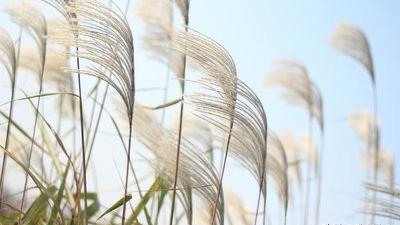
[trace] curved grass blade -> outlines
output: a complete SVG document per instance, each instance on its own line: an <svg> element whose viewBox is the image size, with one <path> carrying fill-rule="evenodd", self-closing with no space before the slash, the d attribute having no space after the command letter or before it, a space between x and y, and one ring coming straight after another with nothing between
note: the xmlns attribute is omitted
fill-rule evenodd
<svg viewBox="0 0 400 225"><path fill-rule="evenodd" d="M36 199L35 200L30 207L27 212L22 219L21 222L22 225L39 224L41 224L45 214L47 209L49 199L56 193L56 187L52 186L51 186Z"/></svg>
<svg viewBox="0 0 400 225"><path fill-rule="evenodd" d="M120 199L110 207L103 213L99 216L97 220L98 220L109 213L120 207L132 199L132 195L130 194L129 194L125 196Z"/></svg>
<svg viewBox="0 0 400 225"><path fill-rule="evenodd" d="M88 219L89 219L95 215L99 210L100 208L100 204L97 193L93 192L88 192L87 195L87 200L91 200L92 202L89 206L88 204L87 210L83 212L83 215L86 215ZM81 199L83 199L86 197L81 195ZM80 218L83 219L85 218Z"/></svg>
<svg viewBox="0 0 400 225"><path fill-rule="evenodd" d="M70 163L68 163L64 173L64 176L61 184L58 191L57 196L55 200L54 205L51 212L51 215L47 224L50 225L56 224L55 223L57 218L57 214L60 213L60 215L62 215L62 211L60 209L60 205L62 200L66 182L70 165Z"/></svg>
<svg viewBox="0 0 400 225"><path fill-rule="evenodd" d="M153 110L156 110L166 108L170 106L176 105L176 104L181 102L182 100L182 98L178 98L178 99L173 100L157 106L153 107L149 107L145 106L145 108Z"/></svg>
<svg viewBox="0 0 400 225"><path fill-rule="evenodd" d="M164 181L159 176L154 182L150 188L143 197L139 203L135 208L133 212L126 222L126 225L134 225L137 220L137 218L141 212L145 207L148 202L156 193L162 189L164 189Z"/></svg>

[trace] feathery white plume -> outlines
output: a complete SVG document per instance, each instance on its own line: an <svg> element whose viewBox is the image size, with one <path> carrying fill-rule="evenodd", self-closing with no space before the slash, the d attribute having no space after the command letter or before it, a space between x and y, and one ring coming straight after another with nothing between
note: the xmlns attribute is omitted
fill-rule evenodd
<svg viewBox="0 0 400 225"><path fill-rule="evenodd" d="M262 83L266 86L273 86L277 85L285 89L285 92L283 94L283 98L290 104L301 107L306 109L310 115L314 118L319 125L322 132L324 128L323 111L323 105L321 93L315 83L310 80L307 70L302 64L289 60L280 60L273 63L271 69L267 75L264 79Z"/></svg>
<svg viewBox="0 0 400 225"><path fill-rule="evenodd" d="M351 24L345 23L339 23L336 27L332 36L331 41L331 45L341 52L353 58L362 64L366 68L369 73L371 79L374 83L375 79L373 61L372 59L370 47L366 36L361 29Z"/></svg>

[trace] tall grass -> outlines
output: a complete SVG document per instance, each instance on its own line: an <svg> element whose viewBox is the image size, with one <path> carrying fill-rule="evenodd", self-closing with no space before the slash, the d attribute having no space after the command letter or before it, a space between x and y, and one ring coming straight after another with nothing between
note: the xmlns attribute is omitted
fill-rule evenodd
<svg viewBox="0 0 400 225"><path fill-rule="evenodd" d="M146 52L154 59L168 68L166 82L154 82L157 87L164 84L160 105L155 105L142 96L135 81L148 75L136 70L135 64L137 36L128 17L131 1L127 0L123 10L110 1L108 5L99 0L42 0L43 4L25 0L6 11L20 29L16 42L6 30L0 30L0 63L10 79L10 99L0 106L10 105L6 113L0 110L0 115L6 120L5 142L0 148L3 153L3 160L0 181L0 224L53 224L72 225L105 224L111 225L202 224L206 225L265 224L277 221L285 225L294 219L296 203L304 207L303 224L319 224L321 208L325 131L323 92L312 78L303 64L289 60L275 61L263 82L266 88L276 85L284 89L283 100L289 104L304 109L308 115L304 119L307 132L304 138L275 133L269 126L266 113L270 105L264 104L251 87L244 82L231 53L217 41L189 26L189 8L197 6L188 0L141 0L135 14L145 27L142 39ZM373 116L349 120L366 144L365 159L368 171L372 170L373 182L364 183L365 193L373 193L371 198L366 194L362 213L370 215L373 223L376 216L389 218L389 224L399 219L394 157L391 151L380 149L376 81L368 42L361 30L350 25L341 25L334 36L334 46L362 63L370 74L373 90ZM123 156L123 163L115 162L115 168L124 167L120 177L121 185L112 204L102 206L103 193L97 191L96 182L91 183L90 174L95 173L96 153L101 151L112 156ZM234 169L232 165L255 179L246 187L256 196L244 196L238 191L231 191L226 178ZM25 174L20 193L15 194L15 202L6 197L9 192L19 192L10 182L16 167ZM12 112L18 107L26 106L33 110L33 118L27 112L23 119L32 119L33 127L29 126ZM27 88L17 81L17 72L35 74L35 83ZM21 48L22 36L25 32L35 43L28 48ZM51 6L58 17L50 18L41 12L41 7ZM105 135L113 149L96 145L100 135ZM304 185L304 201L298 201L296 188ZM108 175L94 174L95 179L112 179ZM177 97L169 101L174 84ZM111 109L105 100L111 97L114 105ZM170 119L168 113L177 113L177 120ZM313 142L318 133L320 145ZM248 177L235 177L239 183ZM281 207L274 207L275 198ZM11 159L11 166L7 166L7 158ZM48 113L56 106L54 115ZM319 133L312 131L316 125ZM170 85L170 80L177 82Z"/></svg>
<svg viewBox="0 0 400 225"><path fill-rule="evenodd" d="M372 91L372 95L371 99L372 103L372 110L375 121L378 121L378 103L377 92L376 77L375 73L373 60L370 47L366 35L357 27L351 24L341 23L336 28L332 38L332 45L337 49L347 55L353 58L363 65L367 71L369 75L371 81ZM373 174L373 181L375 185L377 185L378 179L378 174L379 162L378 158L380 146L380 136L379 127L375 126L372 130L371 137L370 141L371 141L375 156ZM375 215L372 214L370 221L371 225L375 223ZM373 192L373 200L375 203L377 196L377 192ZM375 207L373 203L372 208L373 212Z"/></svg>
<svg viewBox="0 0 400 225"><path fill-rule="evenodd" d="M323 107L321 94L315 83L312 82L309 76L306 68L302 65L296 62L288 60L282 60L274 63L273 67L263 82L264 86L279 85L287 91L283 94L283 98L290 104L304 108L308 111L308 133L309 137L307 143L306 143L309 153L313 147L312 138L313 134L312 130L313 126L313 119L315 119L320 128L322 134L323 132L324 123L323 118ZM311 181L311 164L313 160L311 158L309 154L306 160L308 161L306 174L304 218L303 224L307 225L308 223ZM318 224L319 204L321 193L321 176L323 152L321 148L317 171L318 177L316 219L316 224Z"/></svg>

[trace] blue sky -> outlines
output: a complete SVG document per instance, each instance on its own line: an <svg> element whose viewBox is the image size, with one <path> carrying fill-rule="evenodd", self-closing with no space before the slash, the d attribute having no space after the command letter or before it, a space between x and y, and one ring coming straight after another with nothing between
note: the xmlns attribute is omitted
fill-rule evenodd
<svg viewBox="0 0 400 225"><path fill-rule="evenodd" d="M362 147L355 134L349 127L345 119L354 109L371 109L370 100L372 93L369 77L363 67L350 58L339 53L329 45L329 39L336 24L343 21L352 23L360 27L366 34L369 40L374 60L378 87L379 111L382 128L382 145L394 151L398 162L400 145L398 135L400 107L397 100L399 95L399 61L400 45L398 40L400 32L399 3L395 1L283 1L265 0L267 1L193 1L191 7L191 26L196 29L210 36L225 46L234 58L238 69L238 76L250 85L262 99L267 112L270 128L279 131L292 129L301 133L307 130L307 114L301 110L288 106L279 99L279 90L267 90L261 86L260 81L268 69L269 64L276 59L289 58L304 63L313 79L321 89L324 100L326 131L326 149L324 171L324 187L321 222L330 223L336 222L345 223L361 222L361 216L355 213L361 205L361 185L363 174L360 168L359 153ZM400 171L398 165L394 171Z"/></svg>
<svg viewBox="0 0 400 225"><path fill-rule="evenodd" d="M363 191L361 184L364 174L360 166L359 154L362 144L346 122L346 117L354 110L371 108L370 99L372 95L371 84L367 73L361 65L352 59L339 53L330 46L329 40L336 23L344 21L352 23L363 29L369 40L373 56L378 87L379 111L382 127L381 144L395 152L396 161L400 160L400 143L398 135L400 124L399 84L400 80L399 72L400 46L399 38L400 30L400 2L384 0L380 1L342 0L333 1L255 0L250 1L238 0L192 0L190 11L190 27L212 38L224 46L234 58L238 72L238 77L249 85L260 97L268 114L269 126L278 133L289 129L299 134L307 130L307 115L303 110L288 106L279 99L279 90L265 89L260 83L272 61L278 59L293 59L303 63L307 68L311 77L320 88L324 99L326 132L325 148L325 163L323 173L324 187L321 216L321 223L336 223L353 224L361 221L362 216L355 212L361 205L360 201ZM166 68L147 57L140 45L140 35L143 31L138 19L133 17L133 8L138 0L132 0L128 18L131 23L137 45L137 82L139 87L154 86L154 81L164 80L159 76ZM251 205L255 198L243 181L234 176L229 176L229 170L227 180L247 195ZM159 93L152 93L142 96L150 101L160 102ZM7 17L2 12L0 26L4 28L10 27ZM295 208L301 208L302 196L297 198ZM107 161L107 157L99 155L100 164ZM10 0L0 2L0 7L4 8ZM125 1L117 1L121 7L125 7ZM12 27L10 31L16 34L17 30ZM116 163L123 160L115 156ZM396 172L400 170L397 164Z"/></svg>

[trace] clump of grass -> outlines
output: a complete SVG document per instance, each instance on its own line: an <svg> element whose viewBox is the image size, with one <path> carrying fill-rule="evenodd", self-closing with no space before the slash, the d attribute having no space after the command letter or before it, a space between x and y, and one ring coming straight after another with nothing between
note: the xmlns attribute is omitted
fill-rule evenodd
<svg viewBox="0 0 400 225"><path fill-rule="evenodd" d="M47 18L32 2L25 0L17 6L9 8L8 12L20 28L17 42L4 30L0 30L0 62L10 77L11 95L9 101L2 105L11 105L7 113L0 110L0 114L6 121L5 143L0 148L4 155L0 180L0 224L63 224L76 225L101 224L116 225L163 224L259 224L260 216L264 225L269 217L280 217L285 225L289 216L289 203L292 198L295 181L301 186L303 161L307 162L304 216L304 225L309 224L312 170L318 180L315 209L315 223L318 224L322 187L322 171L324 131L325 126L322 95L316 83L312 81L305 66L291 60L282 60L274 63L269 75L263 80L266 86L278 85L285 89L284 101L307 110L309 130L305 138L296 138L288 134L279 136L269 129L265 108L256 93L240 79L233 56L220 43L189 27L190 0L142 0L137 14L145 24L144 45L153 58L166 65L168 71L161 105L151 106L137 95L135 77L147 75L135 73L134 35L126 15L131 1L127 0L124 12L110 3L109 7L99 0L42 0L58 11L61 17ZM371 54L366 37L359 29L349 25L341 25L334 36L334 46L362 63L369 72L374 88L374 118L360 114L350 120L352 126L357 129L362 140L366 142L365 160L368 168L373 168L374 182L365 184L366 189L380 194L380 198L366 196L367 203L373 205L363 209L363 213L380 216L398 220L398 191L395 186L395 164L392 152L380 149L377 116L376 84ZM122 155L126 157L124 174L120 178L123 185L121 193L109 206L101 206L100 197L89 185L87 174L93 162L93 152L104 150L95 144L104 112L122 145ZM250 209L246 198L240 198L239 193L227 193L225 176L228 172L228 160L234 160L256 180L257 198L254 209ZM16 195L18 205L5 201L5 176L13 172L5 165L8 157L26 174L21 193ZM15 97L18 90L16 75L22 69L37 76L38 91L20 89L23 97ZM32 131L13 115L15 101L27 104L34 112ZM169 72L173 72L179 85L178 98L168 102ZM274 192L283 210L278 214L270 215L268 194ZM40 99L47 97L55 100L57 110L56 121L43 110L50 104ZM143 159L143 166L152 172L150 181L142 178L134 159ZM34 47L21 49L21 36L25 31L34 42ZM105 103L113 90L119 97L114 99L116 111L110 110ZM178 105L178 117L176 121L167 121L166 112ZM314 144L312 129L315 122L320 131L321 145ZM80 75L92 77L95 81L88 79L89 90L85 92ZM182 27L176 27L174 21L175 9ZM221 165L217 165L215 157L217 151L221 152ZM56 92L44 92L46 84L54 88ZM132 179L137 189L138 199L130 185ZM385 184L377 183L380 176L384 177ZM75 91L75 81L79 85ZM87 110L91 100L93 105Z"/></svg>

